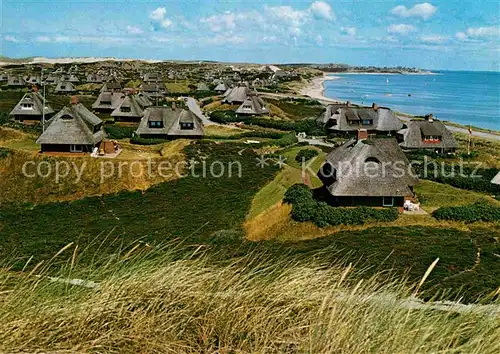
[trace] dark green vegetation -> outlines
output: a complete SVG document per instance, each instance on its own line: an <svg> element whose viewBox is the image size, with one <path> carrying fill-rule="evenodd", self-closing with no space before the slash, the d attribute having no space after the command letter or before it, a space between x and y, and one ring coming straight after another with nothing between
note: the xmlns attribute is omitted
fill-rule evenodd
<svg viewBox="0 0 500 354"><path fill-rule="evenodd" d="M398 212L397 208L378 209L363 206L353 208L333 207L324 202L320 202L314 199L312 191L305 184L295 184L289 188L285 194L284 201L292 205L292 218L297 221L311 221L320 227L340 225L360 225L370 221L377 221L390 222L395 221L398 217Z"/></svg>
<svg viewBox="0 0 500 354"><path fill-rule="evenodd" d="M130 143L140 145L154 145L163 144L168 141L166 139L154 138L142 138L138 136L135 136L130 139Z"/></svg>
<svg viewBox="0 0 500 354"><path fill-rule="evenodd" d="M49 257L70 242L77 242L83 248L90 247L89 255L95 252L109 254L113 253L121 245L127 245L139 239L152 244L175 239L186 242L208 242L216 231L239 229L250 207L252 197L264 184L274 177L276 170L275 166L258 167L255 161L256 155L248 149L239 154L245 146L234 144L219 144L199 142L186 147L187 156L198 161L205 160L205 165L197 163L194 173L172 182L163 183L144 192L123 192L115 195L87 198L78 201L40 205L32 208L28 206L5 206L0 209L0 255L2 259L17 257L25 261L33 254L35 262ZM220 161L224 164L226 172L221 178L212 177L209 172L202 178L204 165L208 172L211 164L215 160ZM238 169L236 165L232 165L232 176L228 177L229 170L228 163L241 162L241 177L238 176ZM214 170L219 173L220 167Z"/></svg>
<svg viewBox="0 0 500 354"><path fill-rule="evenodd" d="M494 168L479 168L467 166L460 166L459 164L447 163L445 159L439 159L440 155L417 151L406 154L409 160L416 160L421 162L421 164L414 164L413 167L415 171L421 178L441 183L448 184L457 188L487 193L494 195L500 195L500 186L490 183L494 176L498 173L498 169Z"/></svg>
<svg viewBox="0 0 500 354"><path fill-rule="evenodd" d="M266 128L269 128L287 131L304 132L309 135L326 135L325 129L319 126L314 119L305 119L297 121L256 117L246 116L237 116L235 112L231 111L215 111L210 114L210 119L215 122L225 124L229 123L242 122L247 125L254 125Z"/></svg>
<svg viewBox="0 0 500 354"><path fill-rule="evenodd" d="M133 134L137 129L136 127L125 126L121 126L116 124L113 125L109 124L111 125L106 125L105 124L104 129L109 139L120 139L131 138Z"/></svg>
<svg viewBox="0 0 500 354"><path fill-rule="evenodd" d="M435 218L443 220L448 220L463 221L469 223L480 221L491 222L500 222L500 207L485 200L481 200L469 205L446 207L442 207L434 211L432 214Z"/></svg>
<svg viewBox="0 0 500 354"><path fill-rule="evenodd" d="M303 149L298 152L295 158L296 161L299 162L307 161L314 157L318 155L320 153L316 150L310 149Z"/></svg>
<svg viewBox="0 0 500 354"><path fill-rule="evenodd" d="M295 120L299 120L307 118L316 118L324 112L325 108L318 101L305 99L293 98L274 99L266 98L266 101L271 104L272 104L280 109L286 114L288 118Z"/></svg>

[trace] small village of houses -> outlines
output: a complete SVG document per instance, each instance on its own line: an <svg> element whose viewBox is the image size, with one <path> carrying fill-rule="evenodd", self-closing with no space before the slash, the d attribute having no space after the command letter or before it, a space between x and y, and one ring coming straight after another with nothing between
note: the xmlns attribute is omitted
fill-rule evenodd
<svg viewBox="0 0 500 354"><path fill-rule="evenodd" d="M204 139L206 124L213 124L200 107L207 100L217 100L232 107L237 117L253 116L272 117L265 97L276 95L281 84L302 79L300 73L293 69L284 70L272 65L239 68L231 65L207 66L199 65L179 66L175 69L143 64L110 62L93 65L63 65L42 71L35 65L23 69L24 75L18 67L9 68L0 75L4 90L28 90L10 112L11 119L19 124L29 125L40 124L43 130L37 140L41 154L86 155L97 157L116 157L120 149L118 142L107 139L103 126L107 124L134 126L133 136L142 139ZM380 107L375 103L367 108L347 103L326 104L320 116L310 117L331 136L345 137L345 142L330 152L318 174L330 196L332 205L345 206L365 205L382 207L389 206L402 207L418 201L412 189L419 180L410 173L411 169L404 151L424 150L447 154L454 153L459 145L445 125L430 114L423 118L403 122L388 107ZM369 163L379 167L400 161L406 172L398 175L396 173L368 175L362 172L355 175L345 173L339 166L346 163L357 166ZM182 81L188 78L197 84L190 87L191 92L182 95L171 92L164 83ZM83 90L76 88L86 84L98 96L93 102L86 105L78 100ZM45 97L47 92L67 98L67 105L56 111ZM303 132L296 132L303 140L314 144L323 138L305 136ZM133 87L127 87L127 83L134 81Z"/></svg>

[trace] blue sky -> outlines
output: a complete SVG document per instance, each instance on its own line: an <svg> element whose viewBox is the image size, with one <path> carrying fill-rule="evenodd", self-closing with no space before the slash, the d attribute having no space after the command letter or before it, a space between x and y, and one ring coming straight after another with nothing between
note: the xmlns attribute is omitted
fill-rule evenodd
<svg viewBox="0 0 500 354"><path fill-rule="evenodd" d="M500 71L500 5L498 0L435 0L430 2L395 0L330 0L326 1L202 0L135 1L103 0L2 0L1 11L2 22L1 54L10 57L43 56L51 57L112 56L121 58L207 60L238 62L278 63L291 62L331 62L361 65L394 66L413 66L432 69L483 70Z"/></svg>

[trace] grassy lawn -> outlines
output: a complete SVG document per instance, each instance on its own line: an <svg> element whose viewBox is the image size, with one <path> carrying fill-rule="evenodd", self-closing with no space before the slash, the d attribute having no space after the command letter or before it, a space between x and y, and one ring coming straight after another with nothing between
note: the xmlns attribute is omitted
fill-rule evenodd
<svg viewBox="0 0 500 354"><path fill-rule="evenodd" d="M235 127L224 125L225 126L219 125L209 125L204 127L205 133L205 137L209 138L213 136L217 137L228 136L236 135L241 134L241 133L247 131L242 129Z"/></svg>
<svg viewBox="0 0 500 354"><path fill-rule="evenodd" d="M285 157L287 166L284 167L273 180L266 185L258 192L253 200L251 209L247 219L252 219L263 212L281 201L287 189L294 184L299 183L303 183L302 176L301 164L295 161L295 157L300 150L305 149L315 149L320 153L311 164L311 170L315 172L318 170L324 160L325 154L324 152L317 148L308 146L302 146L300 147L294 147L277 153ZM307 170L308 175L314 188L319 187L323 184L314 174Z"/></svg>
<svg viewBox="0 0 500 354"><path fill-rule="evenodd" d="M451 206L471 204L480 199L487 199L493 203L500 203L494 199L490 197L480 193L456 188L449 185L434 182L426 180L421 180L415 187L415 192L422 206L427 212L431 212L443 206Z"/></svg>
<svg viewBox="0 0 500 354"><path fill-rule="evenodd" d="M166 82L165 85L167 89L171 92L180 93L189 93L190 91L189 87L187 86L191 83L189 81L179 80L175 82Z"/></svg>
<svg viewBox="0 0 500 354"><path fill-rule="evenodd" d="M174 239L189 242L199 242L210 237L215 231L239 229L249 209L253 196L266 182L274 177L277 168L271 166L261 169L255 164L255 154L247 149L240 156L242 146L237 144L223 144L199 143L188 146L186 150L187 154L199 161L204 160L208 167L213 160L221 161L227 167L229 162L239 161L241 163L242 177L238 177L236 167L232 176L216 178L208 174L206 178L200 178L203 174L203 164L197 164L194 175L157 185L144 192L122 192L118 194L83 199L71 202L38 205L33 208L28 208L21 206L0 206L0 227L3 236L0 240L0 254L2 258L20 257L26 261L32 254L37 261L49 257L70 242L76 241L82 249L88 247L93 255L99 248L100 240L109 239L98 252L113 253L119 245L125 245L140 239L153 244ZM24 179L31 184L37 184L45 182ZM26 186L9 183L17 188L26 188ZM77 187L82 187L86 184L82 182ZM59 188L53 184L49 188Z"/></svg>
<svg viewBox="0 0 500 354"><path fill-rule="evenodd" d="M278 108L279 112L283 112L286 118L295 120L299 120L312 117L315 118L319 117L324 110L324 107L321 105L304 105L306 104L291 101L279 100L270 98L266 98L265 101L270 104Z"/></svg>

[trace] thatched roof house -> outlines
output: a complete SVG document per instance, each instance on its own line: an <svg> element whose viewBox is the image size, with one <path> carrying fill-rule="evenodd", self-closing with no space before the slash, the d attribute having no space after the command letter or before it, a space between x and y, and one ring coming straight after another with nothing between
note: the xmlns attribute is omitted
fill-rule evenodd
<svg viewBox="0 0 500 354"><path fill-rule="evenodd" d="M109 92L101 92L96 100L92 105L92 109L101 112L106 112L110 113L117 108L125 97L125 94L118 92Z"/></svg>
<svg viewBox="0 0 500 354"><path fill-rule="evenodd" d="M155 72L147 72L149 73L145 73L143 77L143 81L148 82L155 82L162 81L161 75L159 73Z"/></svg>
<svg viewBox="0 0 500 354"><path fill-rule="evenodd" d="M140 89L151 99L163 98L168 92L168 91L163 83L145 83L141 84Z"/></svg>
<svg viewBox="0 0 500 354"><path fill-rule="evenodd" d="M247 115L261 115L268 114L269 110L266 106L264 101L254 93L251 93L236 111L236 114Z"/></svg>
<svg viewBox="0 0 500 354"><path fill-rule="evenodd" d="M68 81L60 81L57 85L55 89L55 92L60 93L73 93L76 91L72 83Z"/></svg>
<svg viewBox="0 0 500 354"><path fill-rule="evenodd" d="M214 89L214 91L219 92L219 93L226 92L228 88L225 83L221 82L222 83L218 83Z"/></svg>
<svg viewBox="0 0 500 354"><path fill-rule="evenodd" d="M403 127L403 123L397 118L389 108L379 107L375 103L370 107L352 107L349 102L344 105L331 105L327 106L326 111L317 119L318 123L325 125L331 132L346 132L355 133L360 129L365 129L370 133L395 133Z"/></svg>
<svg viewBox="0 0 500 354"><path fill-rule="evenodd" d="M101 75L95 74L88 74L86 78L87 83L102 83L103 81L103 77Z"/></svg>
<svg viewBox="0 0 500 354"><path fill-rule="evenodd" d="M25 123L32 122L40 122L42 118L43 114L43 97L39 93L35 92L30 92L25 94L10 113L11 117L13 115L15 120ZM54 111L52 107L46 101L44 111L45 109L45 117L48 119L53 115Z"/></svg>
<svg viewBox="0 0 500 354"><path fill-rule="evenodd" d="M42 82L41 81L40 77L35 75L31 75L31 76L25 78L25 83L29 84L38 85Z"/></svg>
<svg viewBox="0 0 500 354"><path fill-rule="evenodd" d="M434 119L432 115L428 115L425 120L412 120L406 123L406 127L398 132L398 137L401 142L400 145L403 149L422 149L441 152L453 152L458 148L458 144L453 135L441 121Z"/></svg>
<svg viewBox="0 0 500 354"><path fill-rule="evenodd" d="M210 91L210 89L208 85L204 82L200 82L202 83L199 83L197 87L197 91L201 92L206 91Z"/></svg>
<svg viewBox="0 0 500 354"><path fill-rule="evenodd" d="M328 154L325 161L318 174L330 196L328 201L335 205L352 206L360 205L379 206L403 206L405 200L414 197L413 186L419 181L413 174L409 162L394 138L382 138L366 139L367 131L360 130L358 139L353 139Z"/></svg>
<svg viewBox="0 0 500 354"><path fill-rule="evenodd" d="M139 122L143 116L144 112L136 97L132 95L128 95L122 100L118 106L112 111L111 115L115 121L120 121Z"/></svg>
<svg viewBox="0 0 500 354"><path fill-rule="evenodd" d="M103 140L104 136L102 129L102 121L85 107L83 104L79 103L73 98L72 104L63 108L52 118L48 121L44 133L38 138L37 142L41 147L41 152L73 152L71 153L91 152Z"/></svg>
<svg viewBox="0 0 500 354"><path fill-rule="evenodd" d="M250 93L250 89L245 85L241 84L239 85L234 87L230 89L228 89L224 95L223 103L224 102L226 102L232 104L242 104L247 98Z"/></svg>
<svg viewBox="0 0 500 354"><path fill-rule="evenodd" d="M143 92L140 92L135 96L137 101L143 109L153 105L153 104L149 98L148 95Z"/></svg>
<svg viewBox="0 0 500 354"><path fill-rule="evenodd" d="M24 79L20 76L12 75L8 77L7 85L11 87L24 87L25 85Z"/></svg>
<svg viewBox="0 0 500 354"><path fill-rule="evenodd" d="M203 125L196 115L189 110L177 108L175 106L171 108L167 107L151 107L147 108L136 132L137 135L143 138L156 138L169 139L181 137L188 138L201 138L204 134Z"/></svg>
<svg viewBox="0 0 500 354"><path fill-rule="evenodd" d="M119 82L115 81L107 81L102 87L100 91L101 92L118 92L122 90L121 84Z"/></svg>

